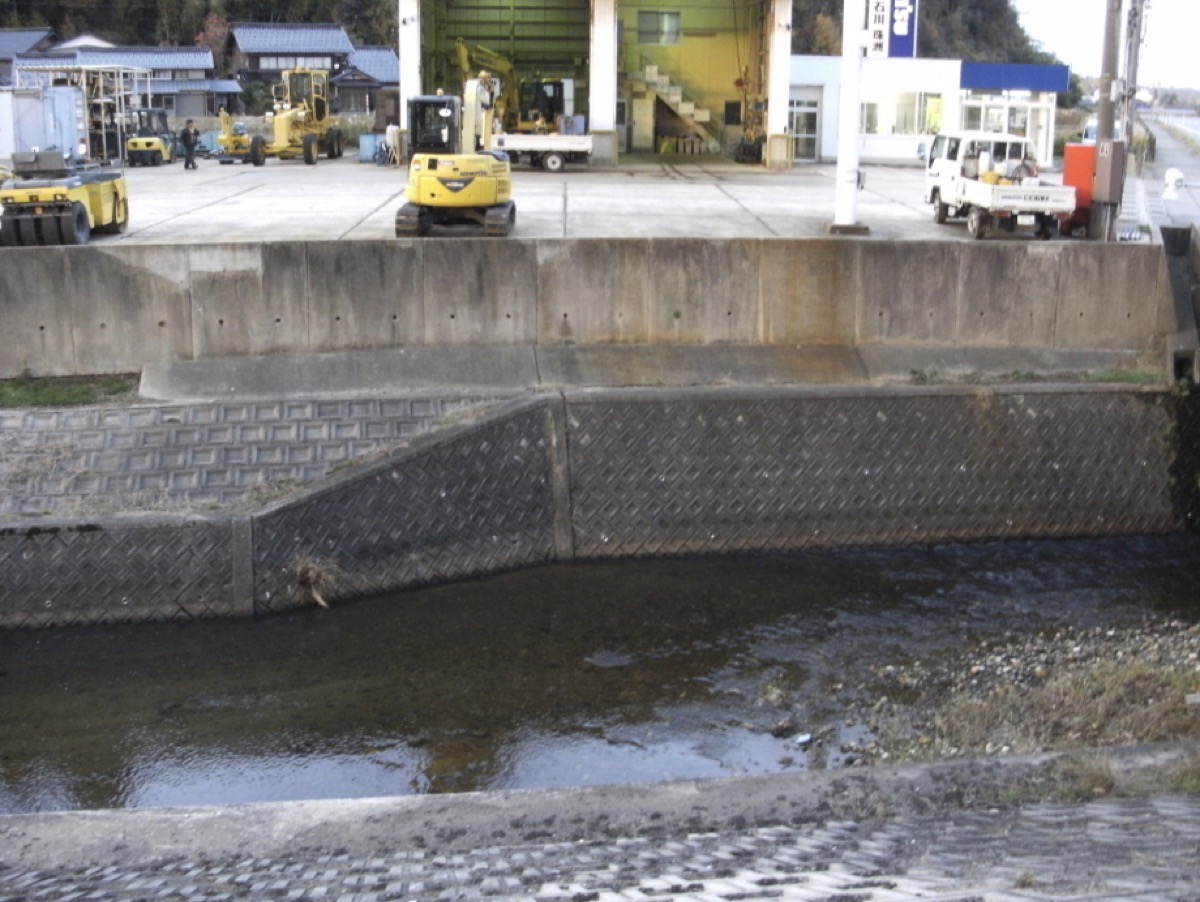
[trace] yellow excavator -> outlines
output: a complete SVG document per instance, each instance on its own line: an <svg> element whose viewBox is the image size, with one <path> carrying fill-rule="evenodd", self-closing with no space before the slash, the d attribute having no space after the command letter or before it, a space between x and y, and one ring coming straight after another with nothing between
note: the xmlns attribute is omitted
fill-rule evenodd
<svg viewBox="0 0 1200 902"><path fill-rule="evenodd" d="M506 57L486 47L457 38L456 53L460 77L464 84L480 69L486 70L496 84L496 116L507 133L533 132L546 125L553 126L558 116L574 114L574 81L570 79L531 77L518 80L513 63Z"/></svg>
<svg viewBox="0 0 1200 902"><path fill-rule="evenodd" d="M486 71L466 82L463 97L441 95L417 95L408 100L409 147L410 159L405 195L407 201L395 215L396 237L413 237L426 235L433 226L481 226L485 236L502 237L508 235L515 224L516 209L512 199L511 163L506 153L493 149L494 110L492 93L495 85Z"/></svg>

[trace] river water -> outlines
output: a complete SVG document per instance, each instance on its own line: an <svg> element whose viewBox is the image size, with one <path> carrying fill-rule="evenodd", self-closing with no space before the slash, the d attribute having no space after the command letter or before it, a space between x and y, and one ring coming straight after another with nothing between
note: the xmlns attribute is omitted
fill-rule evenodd
<svg viewBox="0 0 1200 902"><path fill-rule="evenodd" d="M1009 635L1073 626L1126 625L1161 615L1200 620L1200 538L1169 537L611 562L553 566L255 621L211 621L0 633L0 813L573 786L843 767L842 743L870 737L849 712L885 689L873 683L871 665L901 664Z"/></svg>

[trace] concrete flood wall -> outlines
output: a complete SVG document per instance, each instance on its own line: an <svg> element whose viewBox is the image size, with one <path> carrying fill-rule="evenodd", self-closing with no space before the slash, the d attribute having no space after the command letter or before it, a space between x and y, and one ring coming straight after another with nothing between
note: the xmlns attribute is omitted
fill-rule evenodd
<svg viewBox="0 0 1200 902"><path fill-rule="evenodd" d="M798 389L589 392L548 394L522 400L371 464L334 476L290 500L245 517L167 519L111 518L69 523L9 524L0 529L0 627L16 627L272 613L314 605L316 592L331 603L442 581L556 561L633 556L1173 532L1194 527L1200 514L1200 405L1197 398L1161 390L1030 386L1001 390L934 388L903 390Z"/></svg>
<svg viewBox="0 0 1200 902"><path fill-rule="evenodd" d="M403 347L742 346L898 345L922 347L1148 351L1178 330L1161 246L1056 242L878 242L849 240L732 240L668 239L507 241L432 238L419 241L261 243L194 247L95 243L84 248L0 248L0 313L7 338L0 346L0 377L137 371L149 363Z"/></svg>

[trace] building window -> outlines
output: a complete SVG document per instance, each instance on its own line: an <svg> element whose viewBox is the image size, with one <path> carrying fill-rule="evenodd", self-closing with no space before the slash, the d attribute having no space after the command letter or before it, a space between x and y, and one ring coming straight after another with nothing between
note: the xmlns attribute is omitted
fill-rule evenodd
<svg viewBox="0 0 1200 902"><path fill-rule="evenodd" d="M676 45L680 42L681 24L681 13L675 12L638 11L638 44Z"/></svg>
<svg viewBox="0 0 1200 902"><path fill-rule="evenodd" d="M916 135L935 133L940 130L942 117L942 100L939 94L901 93L862 105L861 133L868 134Z"/></svg>
<svg viewBox="0 0 1200 902"><path fill-rule="evenodd" d="M332 58L328 56L264 56L259 57L259 70L280 71L304 68L323 70L330 70L332 66Z"/></svg>

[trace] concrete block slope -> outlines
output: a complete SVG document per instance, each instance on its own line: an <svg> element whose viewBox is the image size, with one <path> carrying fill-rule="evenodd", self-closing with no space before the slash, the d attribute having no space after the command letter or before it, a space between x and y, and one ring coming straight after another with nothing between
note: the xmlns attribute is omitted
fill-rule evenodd
<svg viewBox="0 0 1200 902"><path fill-rule="evenodd" d="M0 411L0 481L6 490L0 497L0 516L93 516L132 510L184 511L251 508L282 492L312 482L357 459L401 446L461 413L487 406L487 398L450 395L444 396L310 400L254 400L205 403L17 411Z"/></svg>

